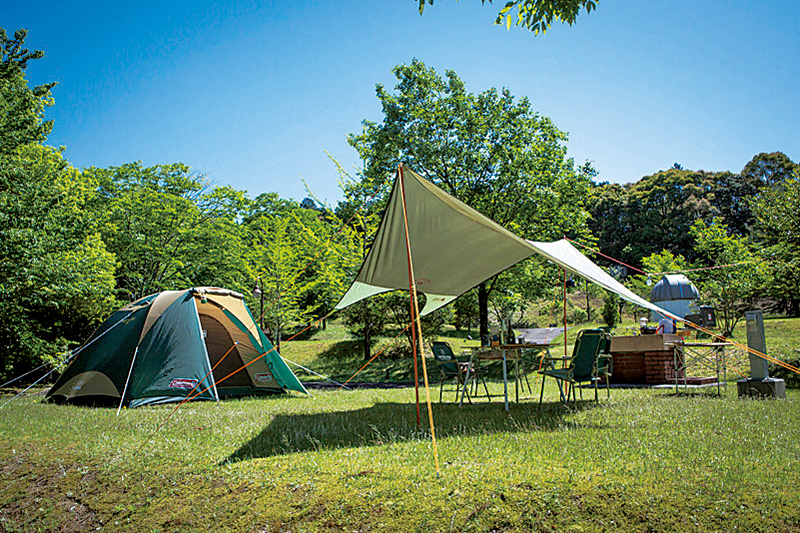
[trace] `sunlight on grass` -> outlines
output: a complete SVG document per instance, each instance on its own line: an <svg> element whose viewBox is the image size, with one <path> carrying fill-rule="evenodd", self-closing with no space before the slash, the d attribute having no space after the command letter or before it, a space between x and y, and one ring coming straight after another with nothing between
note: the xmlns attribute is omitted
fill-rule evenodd
<svg viewBox="0 0 800 533"><path fill-rule="evenodd" d="M501 403L502 385L496 373L488 382L494 401L478 398L460 408L452 402L433 404L441 474L436 475L424 404L418 427L413 388L311 391L314 397L291 395L186 404L154 433L174 409L174 405L152 406L116 413L115 409L42 404L40 396L26 396L5 407L0 418L0 454L5 482L0 489L0 530L63 529L63 524L81 522L81 529L110 529L116 531L229 531L334 530L439 531L548 530L674 531L763 530L800 531L797 478L800 470L800 392L789 389L786 401L738 400L733 372L721 398L710 389L675 395L673 389L613 389L610 400L591 401L593 390L569 410L559 403L556 386L548 380L541 410L538 404L540 380L532 375L532 390L506 414ZM294 356L306 362L327 361L329 371L340 377L361 364L362 357L330 349L338 342L312 337L289 344L300 350ZM782 321L770 320L769 348L795 347L799 333ZM378 363L370 376L379 377L397 360ZM433 374L431 396L438 400L437 380ZM409 376L410 364L393 377Z"/></svg>

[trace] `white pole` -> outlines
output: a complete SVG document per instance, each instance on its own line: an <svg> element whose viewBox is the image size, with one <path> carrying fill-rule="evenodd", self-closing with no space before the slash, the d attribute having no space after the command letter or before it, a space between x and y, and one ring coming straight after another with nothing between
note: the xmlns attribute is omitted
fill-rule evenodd
<svg viewBox="0 0 800 533"><path fill-rule="evenodd" d="M134 352L132 359L131 365L129 371L125 384L121 397L120 403L117 412L117 416L119 416L130 379L132 374L132 370L135 362L136 356L138 353L138 345L137 345Z"/></svg>

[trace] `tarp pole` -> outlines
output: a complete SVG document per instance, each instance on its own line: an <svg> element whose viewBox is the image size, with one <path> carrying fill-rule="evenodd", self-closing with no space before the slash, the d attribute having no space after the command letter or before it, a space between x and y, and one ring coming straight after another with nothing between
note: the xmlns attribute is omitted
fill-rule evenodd
<svg viewBox="0 0 800 533"><path fill-rule="evenodd" d="M415 296L411 288L415 286L411 257L410 240L408 233L406 202L402 168L402 164L398 166L398 175L400 182L402 204L404 220L408 272L409 294L410 316L412 335L412 346L414 374L416 413L416 419L418 428L421 422L420 415L419 386L417 339L417 333L415 311Z"/></svg>
<svg viewBox="0 0 800 533"><path fill-rule="evenodd" d="M566 269L562 269L563 271L563 317L564 339L564 358L568 357L567 346L567 303L566 284L567 274Z"/></svg>
<svg viewBox="0 0 800 533"><path fill-rule="evenodd" d="M416 296L416 284L414 273L409 232L405 192L402 168L402 163L398 169L400 181L405 232L406 248L408 261L409 283L409 292L412 304L412 318L416 323L416 327L421 349L422 339L421 321ZM424 356L424 352L420 351L425 387L427 408L432 440L433 454L437 476L440 472L433 415L430 394L426 363ZM416 365L417 351L417 344L415 341L414 346L414 357ZM417 409L419 414L419 402L417 398ZM418 389L417 380L415 378L415 384Z"/></svg>

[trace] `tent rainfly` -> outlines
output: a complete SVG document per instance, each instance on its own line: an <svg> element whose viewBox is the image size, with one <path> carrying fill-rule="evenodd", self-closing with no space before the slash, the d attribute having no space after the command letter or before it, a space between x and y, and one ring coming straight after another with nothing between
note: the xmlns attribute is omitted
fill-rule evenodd
<svg viewBox="0 0 800 533"><path fill-rule="evenodd" d="M384 216L372 246L354 282L336 307L341 309L372 295L396 289L408 289L407 256L401 187L401 180L405 191L409 238L418 293L426 293L426 303L420 314L425 315L445 305L473 287L532 255L540 255L570 272L579 275L628 301L669 317L675 318L671 313L640 297L625 287L579 251L565 239L553 242L535 242L522 239L434 185L410 169L400 166Z"/></svg>
<svg viewBox="0 0 800 533"><path fill-rule="evenodd" d="M133 407L149 404L184 400L190 393L200 399L218 400L222 397L284 392L288 390L308 393L260 329L239 293L219 288L205 287L179 291L167 291L145 297L118 310L107 319L80 350L50 390L47 396L55 401L69 401L79 403L111 403Z"/></svg>

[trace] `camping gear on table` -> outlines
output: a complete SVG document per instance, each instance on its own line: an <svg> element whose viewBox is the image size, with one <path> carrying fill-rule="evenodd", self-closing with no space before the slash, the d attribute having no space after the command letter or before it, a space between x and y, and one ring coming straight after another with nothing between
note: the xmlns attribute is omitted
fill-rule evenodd
<svg viewBox="0 0 800 533"><path fill-rule="evenodd" d="M221 288L203 287L176 291L166 291L144 297L121 308L105 321L79 351L47 394L49 399L79 403L109 403L134 407L143 405L183 400L188 397L211 400L218 400L223 397L291 391L308 392L285 363L256 322L239 293Z"/></svg>

